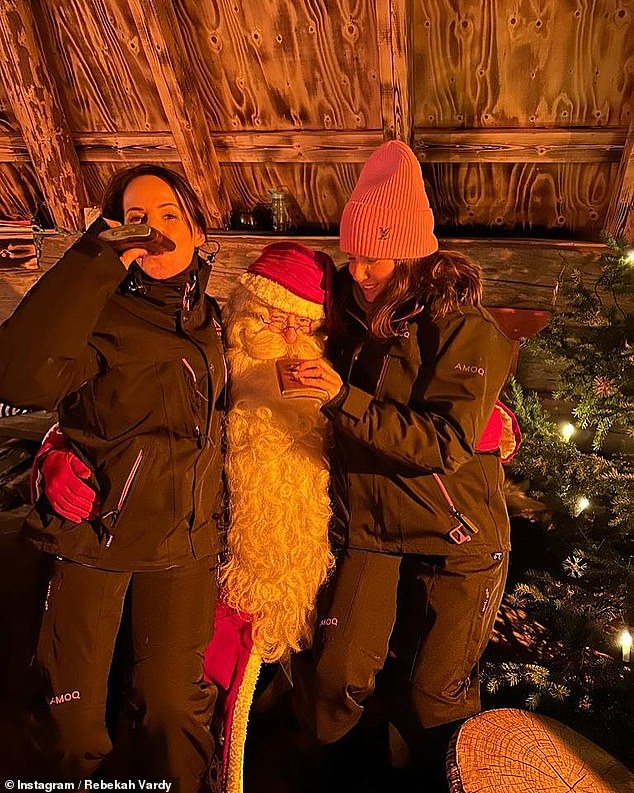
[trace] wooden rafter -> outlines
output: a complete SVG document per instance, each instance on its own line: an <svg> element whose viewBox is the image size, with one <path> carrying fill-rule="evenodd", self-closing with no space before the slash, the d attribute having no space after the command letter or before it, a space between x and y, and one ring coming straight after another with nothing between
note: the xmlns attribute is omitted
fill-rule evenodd
<svg viewBox="0 0 634 793"><path fill-rule="evenodd" d="M568 163L615 162L621 158L626 132L623 128L594 128L583 129L480 129L458 130L415 128L413 148L420 160L428 162L543 162Z"/></svg>
<svg viewBox="0 0 634 793"><path fill-rule="evenodd" d="M334 137L330 131L323 132L303 131L301 132L247 132L214 134L214 143L217 159L222 163L263 163L286 162L293 163L364 162L383 139L382 133L377 131L339 132ZM169 133L131 133L121 134L89 133L76 136L75 141L81 162L106 162L115 160L134 161L181 161L173 136ZM2 156L2 138L0 134L0 160Z"/></svg>
<svg viewBox="0 0 634 793"><path fill-rule="evenodd" d="M630 126L622 154L614 190L606 217L605 231L615 236L622 236L630 242L634 242L634 121Z"/></svg>
<svg viewBox="0 0 634 793"><path fill-rule="evenodd" d="M172 4L153 0L127 0L166 115L169 121L174 141L187 178L200 197L212 227L221 228L228 225L230 205L222 184L219 163L204 114L200 110L202 104L197 99L197 90L190 78L191 63L179 30L179 23Z"/></svg>
<svg viewBox="0 0 634 793"><path fill-rule="evenodd" d="M413 98L412 77L413 73L412 18L412 0L376 0L376 9L381 100L384 139L396 138L411 144L413 130Z"/></svg>
<svg viewBox="0 0 634 793"><path fill-rule="evenodd" d="M37 30L32 4L26 0L0 0L0 73L3 77L6 93L21 131L23 140L47 206L57 226L71 230L83 228L83 207L87 206L86 192L70 130L65 117L57 88L48 68Z"/></svg>
<svg viewBox="0 0 634 793"><path fill-rule="evenodd" d="M628 131L624 128L593 128L574 130L538 129L445 130L431 129L416 129L413 147L422 162L522 162L581 163L620 162L623 155ZM383 133L375 131L341 131L335 136L329 131L275 132L214 133L214 146L219 163L257 163L286 162L290 163L365 162L370 154L383 140ZM181 162L172 133L114 133L92 132L75 135L73 140L80 162L117 162L128 163L144 161ZM0 133L0 162L29 162L28 151L21 136Z"/></svg>

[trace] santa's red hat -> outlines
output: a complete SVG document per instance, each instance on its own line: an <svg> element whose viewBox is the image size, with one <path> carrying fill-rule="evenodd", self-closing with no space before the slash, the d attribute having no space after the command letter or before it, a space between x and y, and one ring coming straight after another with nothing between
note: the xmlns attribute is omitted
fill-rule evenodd
<svg viewBox="0 0 634 793"><path fill-rule="evenodd" d="M334 264L331 258L325 253L313 250L295 242L288 241L270 244L264 248L261 254L249 267L246 273L240 278L240 282L252 293L266 304L284 311L313 319L322 319L330 288L331 276Z"/></svg>

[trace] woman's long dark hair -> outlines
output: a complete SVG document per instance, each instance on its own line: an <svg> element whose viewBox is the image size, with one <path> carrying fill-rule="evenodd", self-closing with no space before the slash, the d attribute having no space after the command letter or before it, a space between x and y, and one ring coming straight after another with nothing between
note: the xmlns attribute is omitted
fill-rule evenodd
<svg viewBox="0 0 634 793"><path fill-rule="evenodd" d="M181 174L163 166L151 163L144 163L118 171L114 174L106 186L102 202L102 215L107 218L124 223L123 198L126 188L137 177L148 175L155 176L169 185L174 192L185 217L188 227L191 223L205 234L207 225L205 216L200 202L196 194L187 181Z"/></svg>
<svg viewBox="0 0 634 793"><path fill-rule="evenodd" d="M436 252L421 259L396 260L394 273L385 289L370 306L367 317L370 332L375 338L386 339L396 336L398 323L428 304L434 318L440 318L468 304L480 305L482 297L481 268L465 255L456 251L447 250ZM335 305L335 315L340 307Z"/></svg>

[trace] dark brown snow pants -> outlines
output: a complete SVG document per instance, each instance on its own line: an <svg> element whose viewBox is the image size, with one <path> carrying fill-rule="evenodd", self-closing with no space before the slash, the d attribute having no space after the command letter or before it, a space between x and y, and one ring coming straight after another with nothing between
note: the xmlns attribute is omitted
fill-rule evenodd
<svg viewBox="0 0 634 793"><path fill-rule="evenodd" d="M180 793L196 792L212 754L213 742L208 728L216 696L215 688L203 682L202 653L212 634L216 587L215 560L208 558L183 567L139 573L105 571L62 560L55 560L38 643L37 660L47 682L49 710L56 737L50 761L51 778L69 780L86 779L99 767L112 748L105 720L108 680L116 640L121 627L123 646L128 651L126 698L137 722L125 738L136 741L134 747L124 747L134 766L125 770L147 779L180 779Z"/></svg>
<svg viewBox="0 0 634 793"><path fill-rule="evenodd" d="M487 552L448 557L412 555L399 556L349 549L338 560L336 574L320 599L315 640L312 651L299 660L295 707L299 719L322 744L338 740L360 720L364 702L373 692L377 673L384 668L389 653L391 666L389 706L390 718L413 749L427 729L468 717L480 709L478 662L489 640L506 579L508 554Z"/></svg>

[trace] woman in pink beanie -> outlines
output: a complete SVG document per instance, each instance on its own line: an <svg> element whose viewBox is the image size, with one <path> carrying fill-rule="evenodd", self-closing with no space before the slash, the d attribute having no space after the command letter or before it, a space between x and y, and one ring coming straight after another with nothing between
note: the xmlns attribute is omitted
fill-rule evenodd
<svg viewBox="0 0 634 793"><path fill-rule="evenodd" d="M411 749L413 777L429 783L434 776L441 791L444 783L444 749L456 725L479 710L478 662L490 636L505 581L509 548L509 522L502 490L503 478L499 449L477 447L509 370L513 346L481 305L482 285L479 267L461 253L439 250L418 159L405 144L392 140L378 148L366 163L341 218L340 248L349 255L348 267L338 273L333 284L331 327L325 357L301 364L297 377L304 383L325 387L330 398L321 408L332 421L335 443L332 464L332 485L336 530L342 545L335 574L321 597L312 657L305 657L295 702L297 714L319 743L336 743L359 722L380 670L388 684L388 718Z"/></svg>

